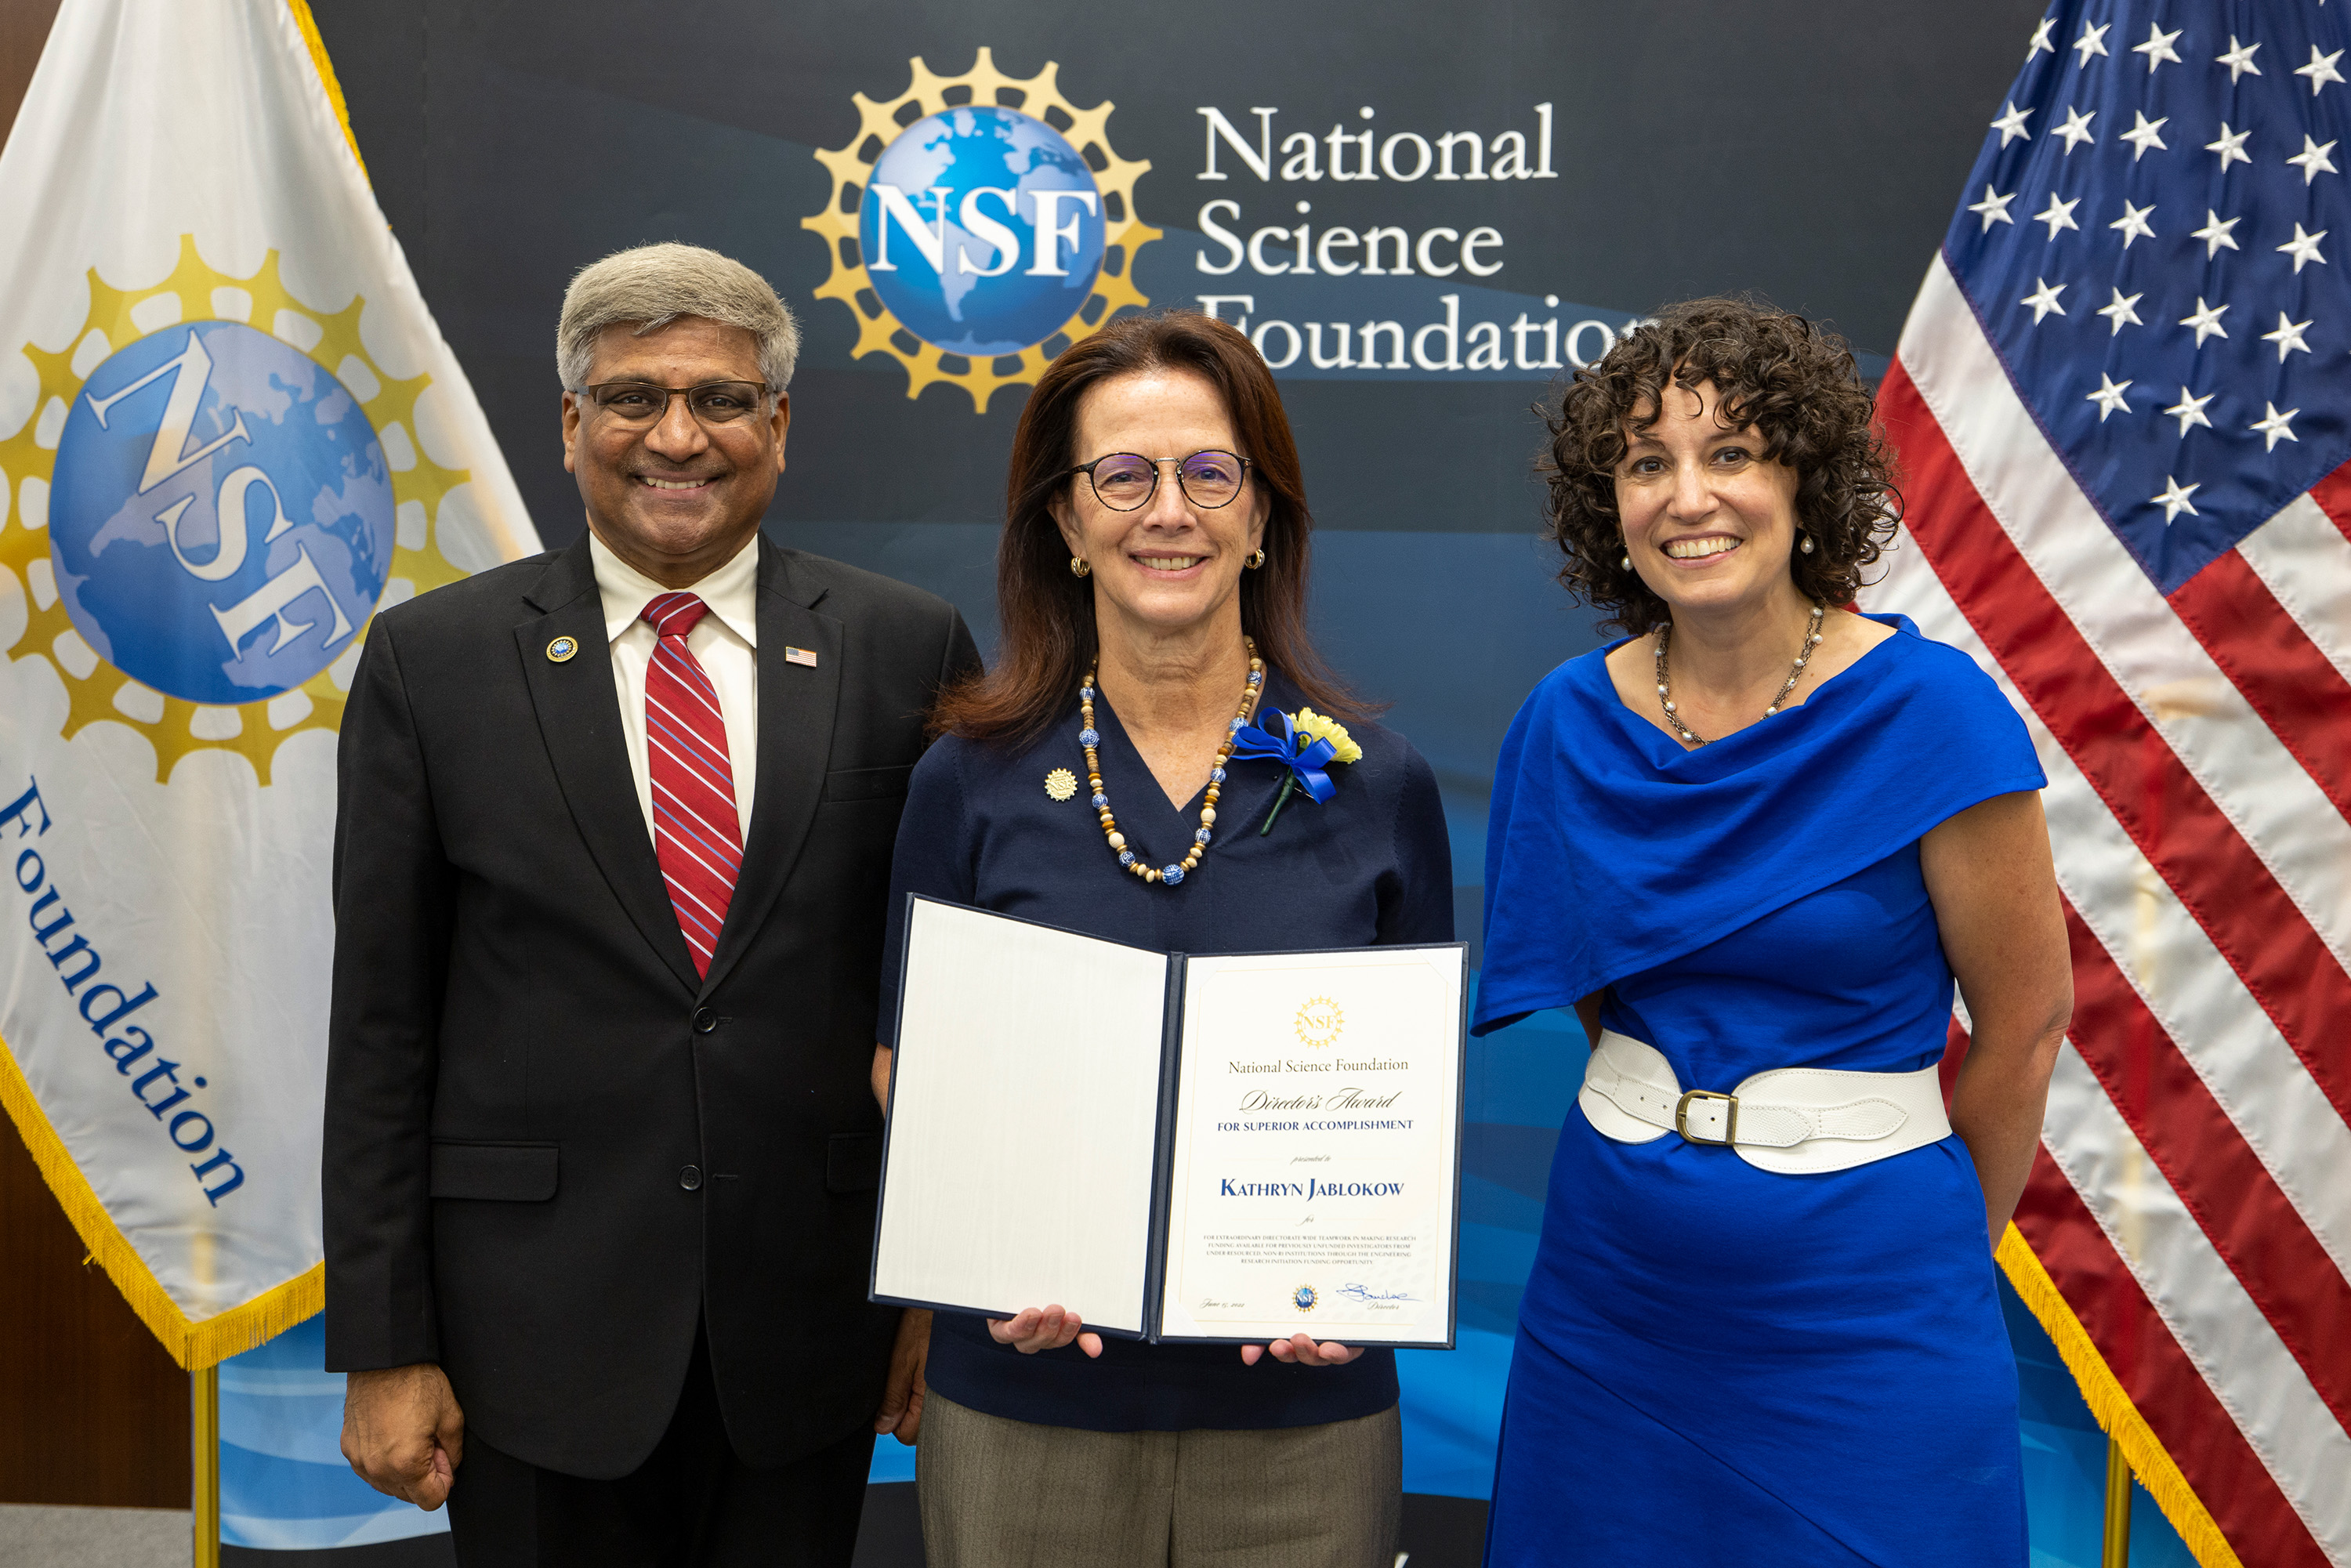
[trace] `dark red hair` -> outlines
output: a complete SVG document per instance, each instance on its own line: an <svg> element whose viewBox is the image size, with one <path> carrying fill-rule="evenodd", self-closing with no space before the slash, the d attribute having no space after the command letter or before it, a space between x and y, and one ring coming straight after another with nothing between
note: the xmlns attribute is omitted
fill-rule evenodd
<svg viewBox="0 0 2351 1568"><path fill-rule="evenodd" d="M1118 319L1069 348L1049 365L1029 399L1015 434L1007 488L1007 517L997 560L1002 644L994 668L943 692L931 716L933 732L1016 743L1034 738L1075 706L1077 686L1099 651L1090 583L1070 572L1067 548L1051 514L1052 502L1083 481L1071 474L1080 410L1086 392L1105 381L1159 370L1197 374L1217 390L1230 417L1253 486L1260 486L1269 504L1263 539L1266 565L1241 574L1241 624L1263 658L1317 708L1345 719L1363 716L1364 706L1347 694L1313 649L1304 624L1311 525L1293 438L1272 375L1248 339L1231 326L1190 311Z"/></svg>

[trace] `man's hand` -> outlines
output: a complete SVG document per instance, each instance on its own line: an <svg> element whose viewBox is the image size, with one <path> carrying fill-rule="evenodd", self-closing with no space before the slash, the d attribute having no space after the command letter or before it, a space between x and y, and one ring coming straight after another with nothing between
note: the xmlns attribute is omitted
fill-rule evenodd
<svg viewBox="0 0 2351 1568"><path fill-rule="evenodd" d="M925 1396L924 1377L932 1319L930 1310L908 1309L902 1313L889 1370L883 1404L874 1422L876 1435L893 1434L903 1446L916 1446Z"/></svg>
<svg viewBox="0 0 2351 1568"><path fill-rule="evenodd" d="M451 1490L455 1468L463 1458L464 1416L444 1374L437 1364L425 1363L393 1368L348 1374L341 1451L354 1471L376 1490L430 1511L440 1508Z"/></svg>

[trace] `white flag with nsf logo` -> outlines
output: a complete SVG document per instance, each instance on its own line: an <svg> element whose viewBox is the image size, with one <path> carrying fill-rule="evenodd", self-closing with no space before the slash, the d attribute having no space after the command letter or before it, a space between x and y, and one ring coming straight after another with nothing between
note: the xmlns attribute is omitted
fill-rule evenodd
<svg viewBox="0 0 2351 1568"><path fill-rule="evenodd" d="M488 427L374 200L303 0L65 0L0 164L0 1097L97 1260L183 1366L207 1366L319 1310L322 1287L318 1165L332 930L329 887L338 727L360 646L374 610L539 547Z"/></svg>

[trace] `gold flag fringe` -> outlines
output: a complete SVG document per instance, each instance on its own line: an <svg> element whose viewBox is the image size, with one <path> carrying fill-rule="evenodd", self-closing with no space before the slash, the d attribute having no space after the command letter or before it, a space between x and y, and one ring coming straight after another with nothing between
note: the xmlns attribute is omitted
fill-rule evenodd
<svg viewBox="0 0 2351 1568"><path fill-rule="evenodd" d="M365 178L366 169L350 126L346 99L306 0L287 0L289 11L319 74L324 90L354 158Z"/></svg>
<svg viewBox="0 0 2351 1568"><path fill-rule="evenodd" d="M44 1114L5 1041L0 1041L0 1099L41 1173L91 1257L104 1270L139 1318L183 1368L196 1372L258 1344L323 1310L323 1263L235 1307L198 1322L185 1315L119 1228Z"/></svg>
<svg viewBox="0 0 2351 1568"><path fill-rule="evenodd" d="M2017 1228L2011 1222L1994 1254L2013 1288L2049 1334L2100 1427L2117 1444L2136 1474L2202 1568L2242 1568L2239 1557L2106 1363L2095 1344Z"/></svg>

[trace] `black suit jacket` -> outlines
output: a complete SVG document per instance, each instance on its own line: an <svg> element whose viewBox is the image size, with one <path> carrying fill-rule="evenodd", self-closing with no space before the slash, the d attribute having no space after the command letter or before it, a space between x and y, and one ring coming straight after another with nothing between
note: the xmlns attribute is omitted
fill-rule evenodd
<svg viewBox="0 0 2351 1568"><path fill-rule="evenodd" d="M476 1434L538 1466L599 1479L628 1474L649 1455L674 1411L699 1320L705 1320L726 1424L747 1463L780 1464L867 1427L878 1405L896 1316L865 1302L882 1119L869 1087L890 856L926 706L939 685L978 664L969 632L945 601L883 578L761 541L758 575L758 758L744 865L707 978L698 977L676 923L632 782L586 535L574 547L484 572L381 613L371 628L341 727L334 966L323 1161L328 1367L353 1370L439 1362ZM547 650L566 635L580 651L559 663Z"/></svg>

